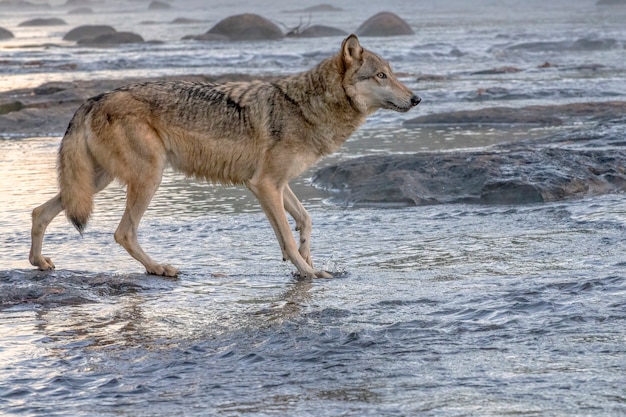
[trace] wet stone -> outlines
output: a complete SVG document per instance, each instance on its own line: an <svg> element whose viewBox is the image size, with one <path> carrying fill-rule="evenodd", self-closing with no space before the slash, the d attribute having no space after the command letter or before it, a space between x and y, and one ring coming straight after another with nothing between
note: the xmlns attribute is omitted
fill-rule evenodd
<svg viewBox="0 0 626 417"><path fill-rule="evenodd" d="M523 204L544 202L626 191L626 150L594 150L564 149L553 147L514 146L502 146L489 150L442 153L422 153L407 155L377 155L358 158L320 169L313 177L314 186L333 191L333 200L343 205L358 206L404 206L452 203L505 204Z"/></svg>

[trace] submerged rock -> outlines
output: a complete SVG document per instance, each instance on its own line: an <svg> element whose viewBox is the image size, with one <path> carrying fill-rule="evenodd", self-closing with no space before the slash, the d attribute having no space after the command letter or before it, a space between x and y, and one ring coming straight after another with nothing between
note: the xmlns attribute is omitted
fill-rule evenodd
<svg viewBox="0 0 626 417"><path fill-rule="evenodd" d="M334 6L330 4L321 4L312 6L301 9L290 10L284 11L287 13L306 13L327 12L336 12L343 11L343 9L339 7Z"/></svg>
<svg viewBox="0 0 626 417"><path fill-rule="evenodd" d="M495 75L504 74L517 73L523 71L520 69L515 67L509 66L504 66L506 67L501 67L473 72L469 75Z"/></svg>
<svg viewBox="0 0 626 417"><path fill-rule="evenodd" d="M14 38L14 36L12 32L8 30L1 27L0 28L0 40L5 40Z"/></svg>
<svg viewBox="0 0 626 417"><path fill-rule="evenodd" d="M23 27L28 26L53 26L66 25L67 23L63 19L57 18L37 18L35 19L28 20L21 23L17 26Z"/></svg>
<svg viewBox="0 0 626 417"><path fill-rule="evenodd" d="M95 37L85 38L78 40L76 44L83 45L115 45L131 43L141 43L145 41L140 35L130 32L115 32L100 35Z"/></svg>
<svg viewBox="0 0 626 417"><path fill-rule="evenodd" d="M422 153L410 155L377 155L358 158L320 169L312 179L315 186L335 192L335 200L345 205L364 206L370 205L381 206L391 205L396 206L428 205L446 203L516 204L554 201L571 198L626 191L626 150L579 150L552 148L498 148L493 150L483 151L443 153Z"/></svg>
<svg viewBox="0 0 626 417"><path fill-rule="evenodd" d="M269 20L259 15L247 13L228 17L219 22L207 32L207 34L220 35L224 36L232 40L268 40L279 39L284 37L282 30L275 24Z"/></svg>
<svg viewBox="0 0 626 417"><path fill-rule="evenodd" d="M207 33L203 33L205 34L195 35L188 35L183 37L182 40L188 40L209 41L213 41L217 42L222 41L230 41L230 39L226 36L217 34Z"/></svg>
<svg viewBox="0 0 626 417"><path fill-rule="evenodd" d="M356 31L356 34L360 36L394 36L411 35L415 33L410 26L401 18L395 14L390 12L381 12L367 19Z"/></svg>
<svg viewBox="0 0 626 417"><path fill-rule="evenodd" d="M610 6L617 5L626 6L626 0L598 0L596 4L599 5L603 6L606 5L612 5Z"/></svg>
<svg viewBox="0 0 626 417"><path fill-rule="evenodd" d="M535 53L561 51L583 51L606 50L621 48L621 44L616 39L608 38L599 38L591 37L589 38L581 38L571 41L548 41L526 42L515 44L507 47L506 50L513 51L519 51Z"/></svg>
<svg viewBox="0 0 626 417"><path fill-rule="evenodd" d="M72 9L68 11L68 15L75 15L92 14L94 13L93 9L89 7L77 7L79 8Z"/></svg>
<svg viewBox="0 0 626 417"><path fill-rule="evenodd" d="M498 107L491 107L477 110L463 111L458 111L421 116L405 121L404 126L414 126L428 124L437 124L453 126L462 125L516 124L539 125L551 125L555 126L562 125L565 119L585 117L597 120L608 120L620 117L626 112L626 102L618 101L610 101L608 102L574 103L562 105L537 105L520 108Z"/></svg>
<svg viewBox="0 0 626 417"><path fill-rule="evenodd" d="M316 37L339 36L347 36L348 33L340 29L333 27L321 25L313 25L302 30L295 29L289 32L286 36L291 37L300 37L307 38Z"/></svg>
<svg viewBox="0 0 626 417"><path fill-rule="evenodd" d="M0 3L0 8L9 8L22 9L20 8L29 9L49 9L51 8L50 4L46 3L34 3L29 1L23 0L2 0Z"/></svg>
<svg viewBox="0 0 626 417"><path fill-rule="evenodd" d="M82 25L84 26L79 26L69 31L63 38L63 40L78 41L83 39L94 38L101 35L115 33L116 29L108 25Z"/></svg>

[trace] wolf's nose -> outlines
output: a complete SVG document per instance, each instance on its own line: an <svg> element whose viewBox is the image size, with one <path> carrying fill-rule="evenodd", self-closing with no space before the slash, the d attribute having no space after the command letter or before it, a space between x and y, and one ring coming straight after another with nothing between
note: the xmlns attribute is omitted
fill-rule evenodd
<svg viewBox="0 0 626 417"><path fill-rule="evenodd" d="M411 98L411 104L412 106L416 106L421 102L421 98L416 95L413 95Z"/></svg>

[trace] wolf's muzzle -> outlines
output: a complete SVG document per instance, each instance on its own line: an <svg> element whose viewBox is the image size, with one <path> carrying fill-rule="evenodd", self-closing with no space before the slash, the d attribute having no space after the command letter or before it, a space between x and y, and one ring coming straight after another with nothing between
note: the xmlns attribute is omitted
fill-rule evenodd
<svg viewBox="0 0 626 417"><path fill-rule="evenodd" d="M421 98L419 96L415 95L413 95L410 100L412 106L416 106L421 102Z"/></svg>

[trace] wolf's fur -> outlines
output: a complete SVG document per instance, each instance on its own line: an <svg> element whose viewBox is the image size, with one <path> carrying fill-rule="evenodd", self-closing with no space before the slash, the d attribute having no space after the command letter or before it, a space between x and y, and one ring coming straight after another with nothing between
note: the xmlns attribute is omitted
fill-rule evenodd
<svg viewBox="0 0 626 417"><path fill-rule="evenodd" d="M352 35L343 41L340 52L309 71L270 82L237 82L221 84L185 82L149 82L133 84L90 98L77 110L68 127L60 147L58 161L59 194L33 211L30 262L42 270L55 268L51 260L40 253L46 226L63 210L81 234L93 209L93 195L106 187L112 180L117 179L127 186L126 210L114 235L115 239L152 274L174 276L178 274L177 268L155 262L139 247L136 227L161 181L163 171L168 164L189 176L224 184L245 184L257 197L271 224L279 241L284 259L292 262L303 276L329 277L327 272L313 269L310 253L311 219L287 183L323 156L336 151L365 120L366 116L381 108L407 112L421 100L395 78L388 63L375 54L362 48L356 36ZM300 232L299 248L291 234L285 210L292 215Z"/></svg>

